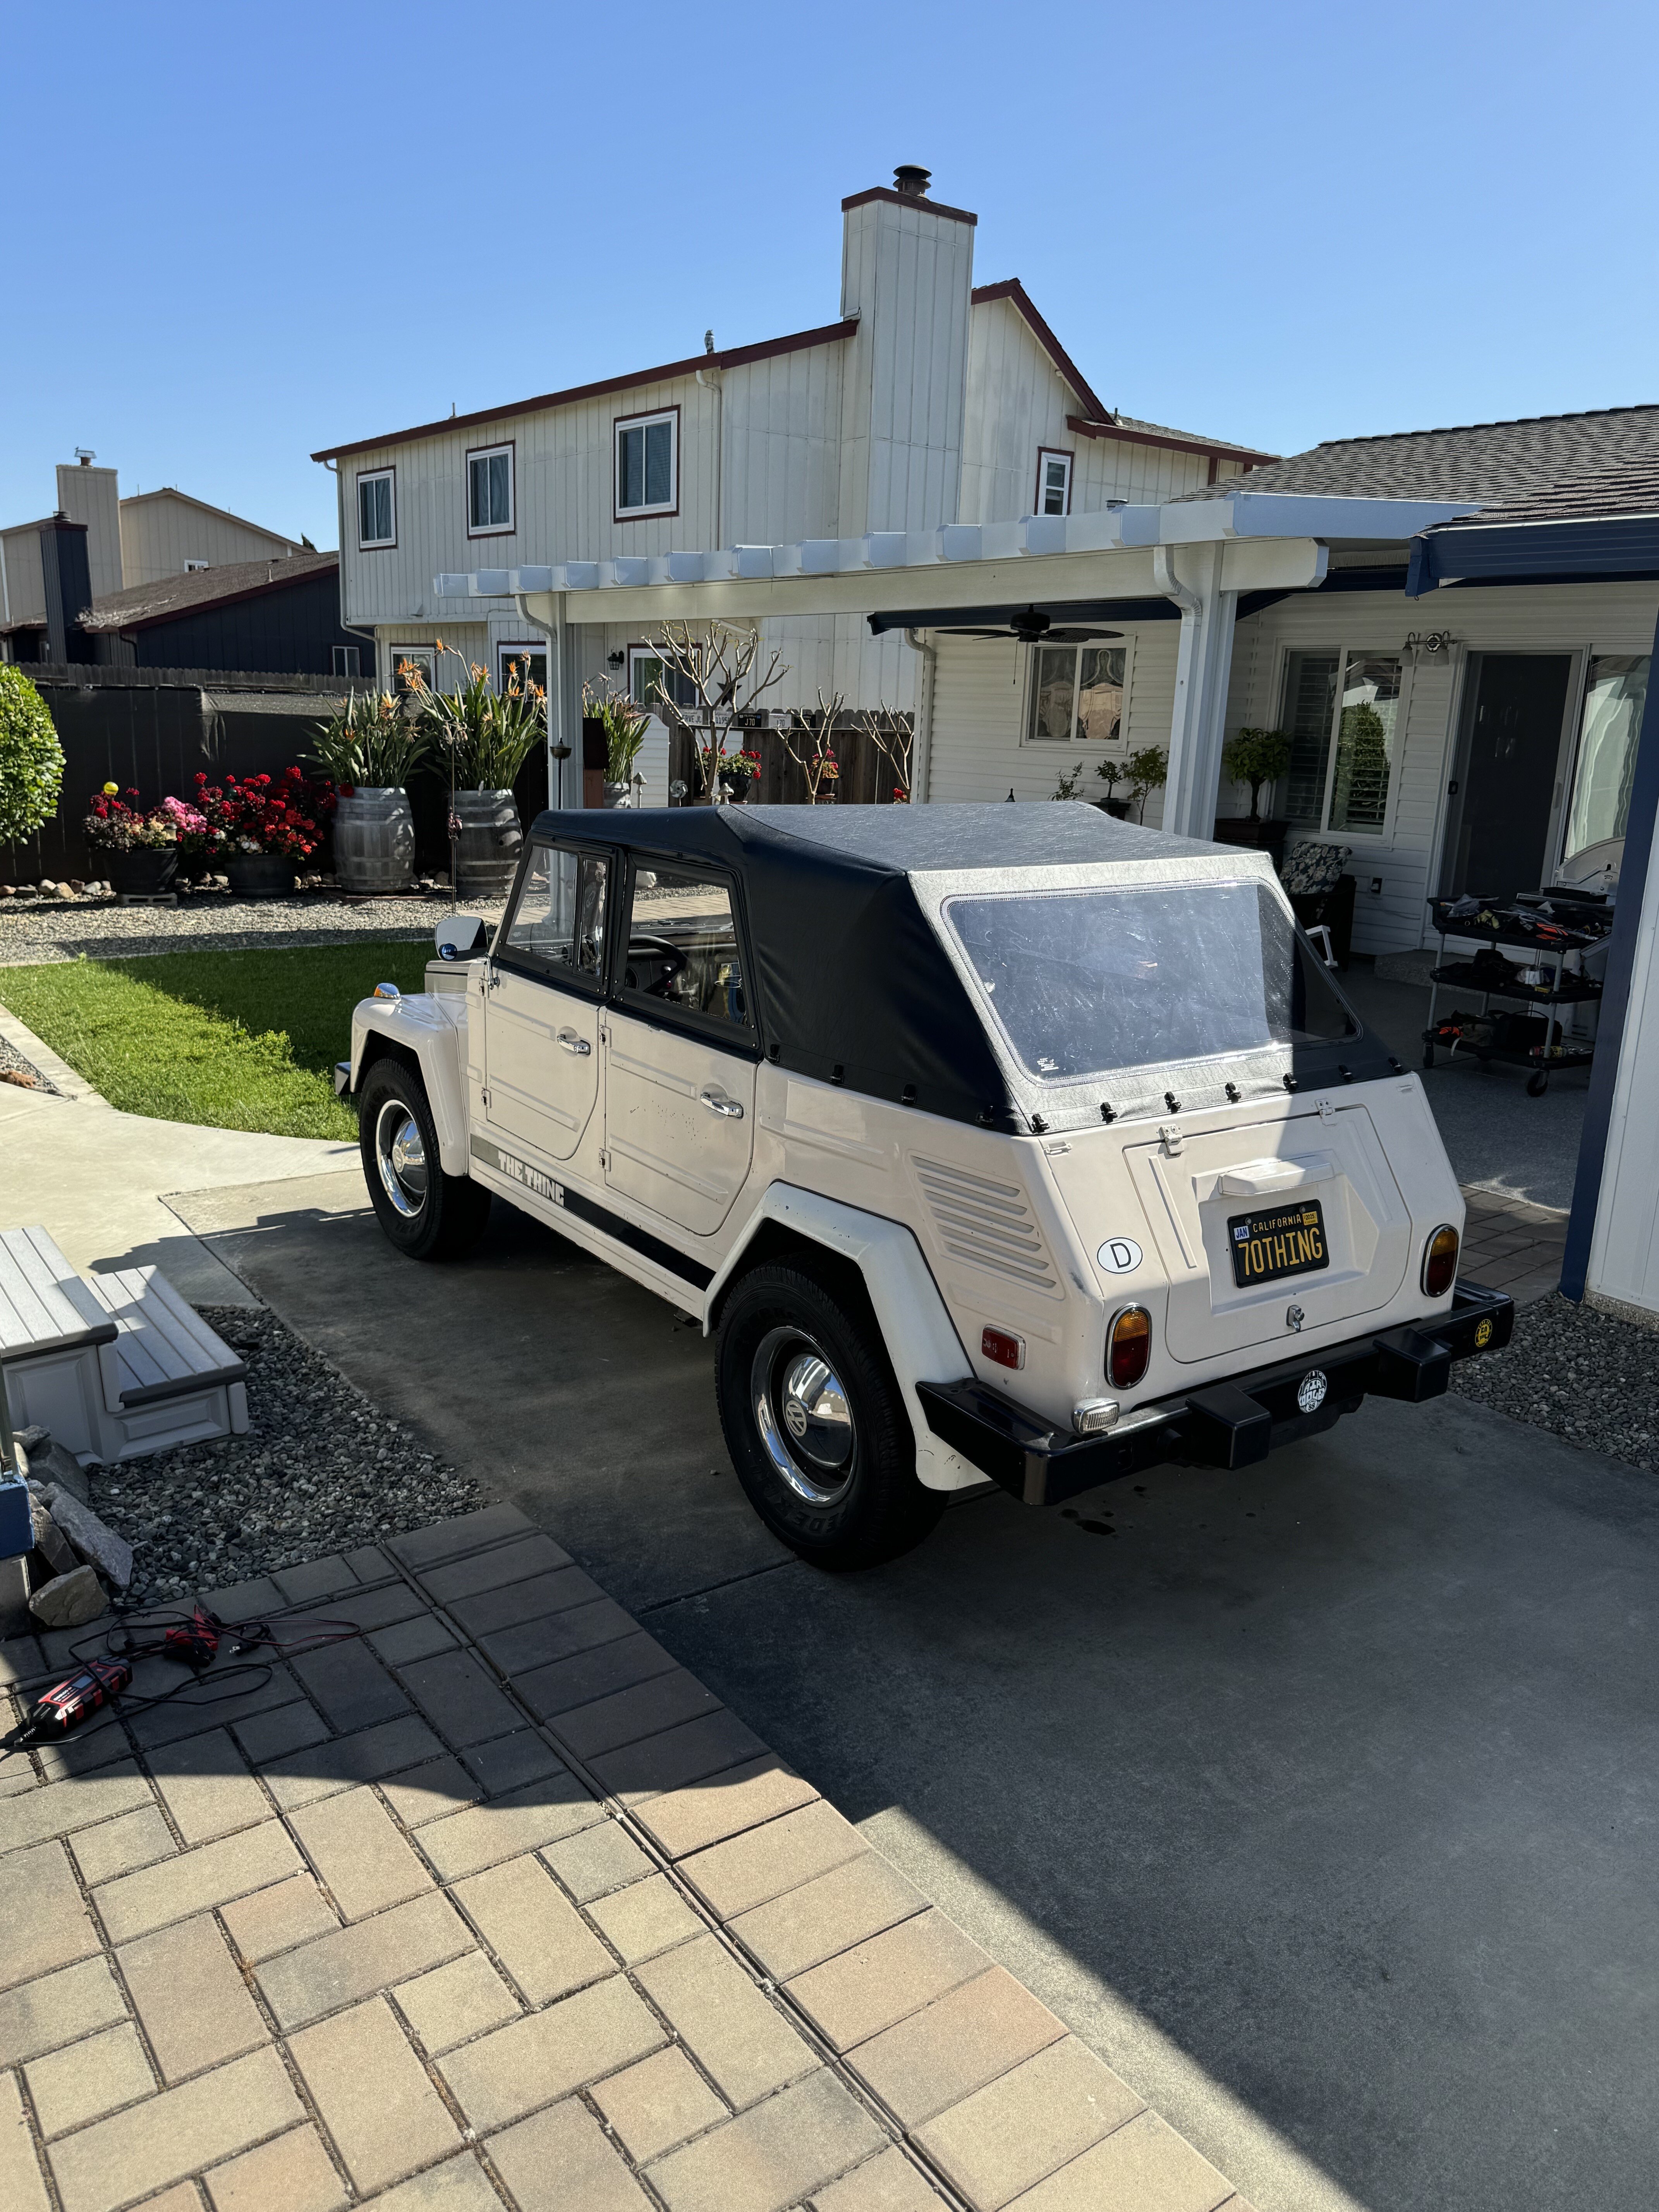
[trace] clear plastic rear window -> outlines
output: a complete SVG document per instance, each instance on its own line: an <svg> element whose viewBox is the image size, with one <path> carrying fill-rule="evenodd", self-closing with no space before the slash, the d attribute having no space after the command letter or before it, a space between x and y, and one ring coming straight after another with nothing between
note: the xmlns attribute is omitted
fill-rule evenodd
<svg viewBox="0 0 1659 2212"><path fill-rule="evenodd" d="M971 964L1002 1033L1025 1069L1036 1079L1062 1084L1114 1072L1249 1054L1268 1048L1341 1042L1358 1035L1358 1026L1284 909L1266 887L1253 881L1006 893L953 898L945 905L945 921Z"/></svg>

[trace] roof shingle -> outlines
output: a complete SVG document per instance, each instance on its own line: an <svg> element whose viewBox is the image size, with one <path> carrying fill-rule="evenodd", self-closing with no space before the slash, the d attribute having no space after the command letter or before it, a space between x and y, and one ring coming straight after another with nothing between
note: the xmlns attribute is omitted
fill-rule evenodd
<svg viewBox="0 0 1659 2212"><path fill-rule="evenodd" d="M225 564L160 580L99 598L81 617L81 627L90 631L117 631L137 627L220 602L283 586L337 567L338 553L310 551L274 558Z"/></svg>

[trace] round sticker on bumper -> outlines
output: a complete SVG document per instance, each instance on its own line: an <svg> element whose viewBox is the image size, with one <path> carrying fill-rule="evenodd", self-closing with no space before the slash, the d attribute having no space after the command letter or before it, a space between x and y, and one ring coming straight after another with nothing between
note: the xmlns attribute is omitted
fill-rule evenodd
<svg viewBox="0 0 1659 2212"><path fill-rule="evenodd" d="M1142 1262L1142 1249L1132 1239L1120 1237L1108 1240L1097 1249L1097 1263L1103 1271L1112 1275L1126 1275L1135 1271Z"/></svg>

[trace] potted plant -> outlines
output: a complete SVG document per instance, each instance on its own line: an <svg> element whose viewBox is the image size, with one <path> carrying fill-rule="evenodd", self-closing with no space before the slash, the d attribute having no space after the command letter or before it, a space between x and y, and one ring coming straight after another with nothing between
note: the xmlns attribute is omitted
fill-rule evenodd
<svg viewBox="0 0 1659 2212"><path fill-rule="evenodd" d="M421 670L405 664L404 678L416 698L422 725L447 768L450 782L451 883L454 898L481 902L502 901L510 890L522 844L522 832L512 786L527 755L545 735L545 694L529 680L520 686L515 676L501 695L491 688L485 669L438 640L437 654L457 660L464 674L455 691L442 692L428 684Z"/></svg>
<svg viewBox="0 0 1659 2212"><path fill-rule="evenodd" d="M1124 777L1127 763L1108 755L1097 763L1095 774L1107 787L1106 796L1097 804L1113 818L1122 820L1129 817L1129 801L1114 797L1116 786Z"/></svg>
<svg viewBox="0 0 1659 2212"><path fill-rule="evenodd" d="M687 727L692 738L700 786L693 804L715 804L723 765L730 757L730 742L766 691L782 681L788 669L775 651L763 668L759 665L760 631L714 621L698 632L684 623L667 623L654 647L664 665L692 694L694 703L684 710L677 708L661 684L657 687L663 715Z"/></svg>
<svg viewBox="0 0 1659 2212"><path fill-rule="evenodd" d="M605 808L628 805L636 763L651 719L623 692L591 684L583 686L584 732L591 721L598 724L603 733L605 761L603 799Z"/></svg>
<svg viewBox="0 0 1659 2212"><path fill-rule="evenodd" d="M1152 745L1129 754L1124 764L1124 773L1128 787L1130 802L1137 806L1137 819L1144 823L1145 804L1152 791L1161 788L1167 780L1167 755L1163 749Z"/></svg>
<svg viewBox="0 0 1659 2212"><path fill-rule="evenodd" d="M115 783L107 781L94 797L83 826L88 847L107 855L108 880L118 896L155 897L167 895L173 889L179 861L179 823L160 805L151 808L127 803L141 799L137 789L130 787L124 799Z"/></svg>
<svg viewBox="0 0 1659 2212"><path fill-rule="evenodd" d="M389 693L357 695L354 690L339 712L319 727L311 757L331 779L338 793L334 818L334 861L336 876L343 890L360 896L406 890L413 881L416 852L415 823L406 787L410 774L431 750L429 733L409 719L401 700Z"/></svg>
<svg viewBox="0 0 1659 2212"><path fill-rule="evenodd" d="M1241 727L1222 749L1223 773L1235 783L1248 783L1251 793L1249 817L1218 817L1212 832L1218 842L1267 849L1277 863L1282 854L1287 826L1284 822L1262 820L1259 811L1262 787L1275 785L1289 768L1293 744L1289 732L1277 729Z"/></svg>
<svg viewBox="0 0 1659 2212"><path fill-rule="evenodd" d="M265 774L241 779L228 775L221 785L209 785L204 773L196 775L198 810L218 836L231 892L243 896L275 897L293 896L299 864L315 854L322 840L318 819L333 811L334 796L331 785L309 782L297 765L290 767L276 778Z"/></svg>
<svg viewBox="0 0 1659 2212"><path fill-rule="evenodd" d="M763 767L762 757L757 750L744 750L726 755L719 771L721 793L730 804L746 805L750 790L760 777Z"/></svg>

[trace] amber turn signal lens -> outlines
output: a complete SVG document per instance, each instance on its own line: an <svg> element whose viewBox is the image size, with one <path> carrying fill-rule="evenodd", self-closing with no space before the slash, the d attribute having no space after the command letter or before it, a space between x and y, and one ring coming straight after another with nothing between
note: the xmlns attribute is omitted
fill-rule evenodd
<svg viewBox="0 0 1659 2212"><path fill-rule="evenodd" d="M1107 1346L1107 1370L1112 1387L1123 1391L1133 1388L1144 1378L1149 1364L1151 1343L1151 1318L1145 1309L1133 1305L1117 1314L1111 1326Z"/></svg>
<svg viewBox="0 0 1659 2212"><path fill-rule="evenodd" d="M1443 1296L1452 1286L1455 1278L1460 1245L1458 1231L1449 1224L1443 1224L1434 1231L1425 1248L1422 1273L1422 1287L1425 1295L1431 1297Z"/></svg>

